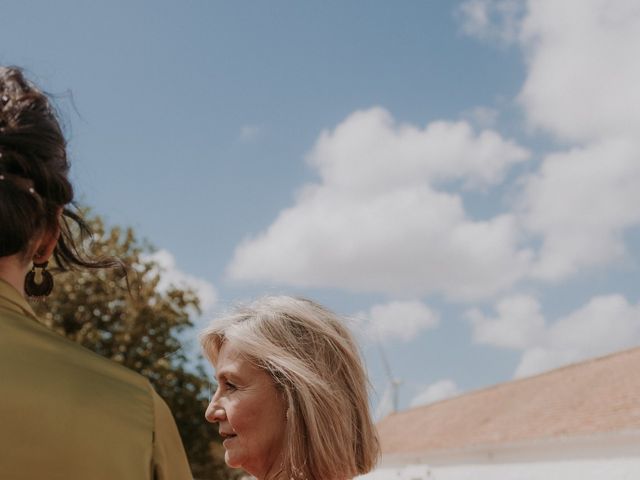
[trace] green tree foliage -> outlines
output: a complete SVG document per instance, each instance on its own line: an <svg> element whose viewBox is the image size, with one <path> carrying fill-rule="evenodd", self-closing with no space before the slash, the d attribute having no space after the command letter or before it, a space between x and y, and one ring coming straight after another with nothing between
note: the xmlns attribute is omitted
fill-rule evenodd
<svg viewBox="0 0 640 480"><path fill-rule="evenodd" d="M99 257L110 256L120 258L128 268L128 276L115 269L73 271L56 275L54 292L45 301L35 306L39 316L47 326L103 356L140 373L149 379L158 393L165 399L174 414L195 478L218 479L231 478L234 474L225 468L220 456L220 440L214 427L203 420L211 384L200 366L190 365L182 349L178 334L193 326L189 316L199 313L199 299L193 290L172 287L162 290L158 288L162 273L156 263L149 259L150 247L139 242L131 229L123 230L117 227L106 230L101 219L97 216L88 220L95 237L86 250Z"/></svg>

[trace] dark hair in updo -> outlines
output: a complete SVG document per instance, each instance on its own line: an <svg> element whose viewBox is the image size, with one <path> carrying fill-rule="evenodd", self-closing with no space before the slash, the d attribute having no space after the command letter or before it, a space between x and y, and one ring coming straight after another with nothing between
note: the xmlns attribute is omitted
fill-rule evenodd
<svg viewBox="0 0 640 480"><path fill-rule="evenodd" d="M99 268L119 265L119 261L112 259L92 259L82 252L82 239L75 240L71 227L76 226L81 238L91 233L73 203L74 192L68 178L69 164L67 159L66 142L55 111L46 95L24 77L22 71L15 67L0 67L0 176L5 177L0 182L0 257L23 253L26 257L30 252L31 242L40 232L59 226L61 233L54 252L55 263L62 270L78 267ZM62 217L57 216L62 207Z"/></svg>

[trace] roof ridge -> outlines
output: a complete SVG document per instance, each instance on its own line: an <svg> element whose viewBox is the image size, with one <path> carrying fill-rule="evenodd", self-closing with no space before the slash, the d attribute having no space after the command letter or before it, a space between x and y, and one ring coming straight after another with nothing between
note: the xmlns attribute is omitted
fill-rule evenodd
<svg viewBox="0 0 640 480"><path fill-rule="evenodd" d="M640 351L640 346L635 346L621 350L571 363L549 370L528 376L522 377L491 385L463 392L457 395L430 403L410 408L399 412L393 413L386 418L395 415L401 415L407 412L412 412L418 410L432 407L436 405L456 400L462 397L478 395L485 392L502 388L515 384L532 381L534 379L552 375L564 370L574 369L585 365L604 361L610 358L624 355L636 350Z"/></svg>

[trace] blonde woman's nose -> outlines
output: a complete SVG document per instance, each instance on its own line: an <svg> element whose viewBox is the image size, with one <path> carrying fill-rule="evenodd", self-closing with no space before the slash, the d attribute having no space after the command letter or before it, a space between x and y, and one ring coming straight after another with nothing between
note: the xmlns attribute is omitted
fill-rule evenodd
<svg viewBox="0 0 640 480"><path fill-rule="evenodd" d="M226 413L224 409L216 402L216 398L214 397L208 406L205 413L205 417L207 421L211 423L220 422L226 420Z"/></svg>

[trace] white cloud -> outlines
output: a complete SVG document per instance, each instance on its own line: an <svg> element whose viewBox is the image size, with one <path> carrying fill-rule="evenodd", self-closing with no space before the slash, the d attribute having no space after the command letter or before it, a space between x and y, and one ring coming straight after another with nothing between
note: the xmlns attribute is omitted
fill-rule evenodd
<svg viewBox="0 0 640 480"><path fill-rule="evenodd" d="M524 52L527 63L527 78L518 97L532 126L541 128L562 139L576 141L586 141L621 135L637 136L640 126L640 65L637 61L640 38L640 4L635 0L528 0L468 0L460 6L457 13L462 31L475 38L519 43Z"/></svg>
<svg viewBox="0 0 640 480"><path fill-rule="evenodd" d="M636 0L617 0L613 2L606 0L535 0L528 3L528 14L523 24L522 43L527 53L528 65L527 79L520 94L520 100L532 125L543 128L560 138L577 141L588 141L622 135L637 138L640 127L640 64L637 60L640 41L640 3Z"/></svg>
<svg viewBox="0 0 640 480"><path fill-rule="evenodd" d="M522 201L522 211L524 223L531 233L542 236L542 247L532 273L536 277L549 280L559 280L577 272L586 267L606 265L623 257L626 251L623 234L626 229L640 223L640 165L640 142L625 140L613 140L599 143L586 148L577 148L565 153L552 154L545 159L540 171L530 177L525 185Z"/></svg>
<svg viewBox="0 0 640 480"><path fill-rule="evenodd" d="M384 304L375 305L367 312L360 312L354 316L359 320L357 327L361 331L373 341L386 341L398 339L407 342L413 339L423 331L437 327L439 323L439 316L423 303L418 301L395 301Z"/></svg>
<svg viewBox="0 0 640 480"><path fill-rule="evenodd" d="M187 273L181 270L177 265L175 258L171 252L162 249L145 256L144 260L150 260L157 263L160 269L161 275L158 287L161 291L165 291L172 286L179 288L189 288L195 291L200 300L203 313L211 312L217 300L217 292L213 284L206 280Z"/></svg>
<svg viewBox="0 0 640 480"><path fill-rule="evenodd" d="M519 0L468 0L459 6L457 13L462 31L468 35L483 40L491 40L503 43L512 43L518 38L520 23L523 12L523 2Z"/></svg>
<svg viewBox="0 0 640 480"><path fill-rule="evenodd" d="M307 160L319 173L321 182L303 187L294 205L282 211L268 229L240 243L227 270L231 279L378 292L408 298L437 293L458 301L494 296L527 277L545 282L566 280L589 268L601 268L629 258L625 234L640 223L640 121L640 63L636 61L640 39L640 4L635 0L541 0L522 2L511 0L469 0L458 11L463 31L478 38L518 42L526 57L526 79L517 98L529 123L564 142L562 149L544 156L538 169L520 180L513 208L491 218L473 219L465 211L463 194L472 189L488 189L502 182L511 166L528 158L528 152L491 130L474 131L469 122L435 122L423 127L396 122L386 110L378 108L353 113L333 130L321 133ZM467 112L473 123L491 124L494 111Z"/></svg>
<svg viewBox="0 0 640 480"><path fill-rule="evenodd" d="M514 348L522 351L522 356L515 373L516 377L531 375L589 358L603 355L640 344L640 304L632 305L622 295L612 294L594 297L582 307L552 322L547 322L541 313L539 303L532 297L521 295L509 297L496 303L496 317L488 317L477 310L469 311L467 316L473 326L473 335L476 342L503 348Z"/></svg>
<svg viewBox="0 0 640 480"><path fill-rule="evenodd" d="M519 232L512 216L502 215L483 221L474 221L466 215L461 196L436 189L445 182L460 181L468 188L483 188L500 182L509 167L528 158L528 152L492 131L474 132L466 122L434 122L423 129L410 125L397 125L386 110L376 108L352 114L333 131L323 132L307 159L321 174L322 183L304 187L295 205L284 210L265 232L244 241L237 249L227 272L233 279L265 281L317 287L328 286L414 296L436 292L455 298L475 298L493 294L511 285L526 273L531 252L519 249Z"/></svg>
<svg viewBox="0 0 640 480"><path fill-rule="evenodd" d="M468 120L472 124L484 129L495 127L500 114L499 110L492 108L482 106L478 106L462 113L462 117Z"/></svg>
<svg viewBox="0 0 640 480"><path fill-rule="evenodd" d="M628 348L637 345L640 341L640 304L631 305L622 295L610 295L594 297L586 305L551 325L547 332L545 341L539 345L535 345L525 350L516 372L517 377L534 374L547 369Z"/></svg>
<svg viewBox="0 0 640 480"><path fill-rule="evenodd" d="M584 268L607 265L619 260L625 255L624 232L640 223L640 215L635 207L640 199L640 189L636 188L640 175L640 70L638 59L640 40L640 4L635 0L539 0L524 2L505 0L470 0L460 6L459 14L462 30L473 37L518 41L524 52L527 65L526 79L518 96L526 118L531 125L575 146L565 151L552 153L545 158L539 171L526 180L521 201L524 225L528 233L541 237L542 247L531 273L536 279L561 280L579 272Z"/></svg>
<svg viewBox="0 0 640 480"><path fill-rule="evenodd" d="M385 109L378 107L353 113L332 131L323 132L308 156L309 163L318 169L326 185L338 189L356 190L362 194L369 194L417 185L462 179L470 189L499 183L510 166L529 158L528 152L513 142L505 140L494 131L486 130L476 134L467 122L433 122L423 128L408 124L398 124Z"/></svg>
<svg viewBox="0 0 640 480"><path fill-rule="evenodd" d="M263 131L263 127L259 125L245 125L241 127L239 136L240 140L244 142L250 142L256 140L261 135Z"/></svg>
<svg viewBox="0 0 640 480"><path fill-rule="evenodd" d="M447 379L440 380L430 385L417 394L410 402L410 407L415 407L432 403L452 397L460 394L460 390L454 381Z"/></svg>
<svg viewBox="0 0 640 480"><path fill-rule="evenodd" d="M630 228L640 224L640 211L636 206L640 201L640 103L640 64L637 60L640 42L640 4L635 0L608 1L604 0L538 0L528 2L527 14L519 37L527 59L527 77L518 97L529 123L574 146L545 156L538 172L526 179L520 204L523 224L528 233L541 237L542 246L531 273L538 279L555 281L565 279L587 268L610 265L623 259L626 253L624 234Z"/></svg>
<svg viewBox="0 0 640 480"><path fill-rule="evenodd" d="M545 320L540 311L540 305L533 297L525 295L514 295L498 302L496 306L497 316L492 318L487 317L478 309L468 311L466 315L473 327L473 339L476 343L492 345L506 348L523 349L540 342L544 339L545 331Z"/></svg>

